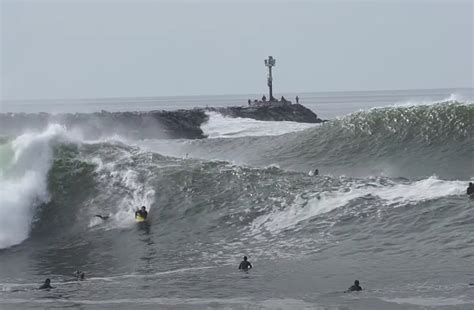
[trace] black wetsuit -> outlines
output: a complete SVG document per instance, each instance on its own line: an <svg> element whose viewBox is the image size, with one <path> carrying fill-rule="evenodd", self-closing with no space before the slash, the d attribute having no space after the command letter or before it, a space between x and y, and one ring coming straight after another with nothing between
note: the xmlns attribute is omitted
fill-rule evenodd
<svg viewBox="0 0 474 310"><path fill-rule="evenodd" d="M44 283L43 285L38 288L40 289L52 289L53 287L48 283Z"/></svg>
<svg viewBox="0 0 474 310"><path fill-rule="evenodd" d="M357 291L361 291L362 289L363 288L359 285L355 285L355 284L353 285L346 291L350 292Z"/></svg>
<svg viewBox="0 0 474 310"><path fill-rule="evenodd" d="M239 270L247 270L252 268L252 266L250 262L246 261L242 261L239 266Z"/></svg>
<svg viewBox="0 0 474 310"><path fill-rule="evenodd" d="M84 280L85 278L85 273L80 271L76 271L74 275L75 275L75 277L79 280Z"/></svg>
<svg viewBox="0 0 474 310"><path fill-rule="evenodd" d="M469 186L466 191L467 195L474 195L474 186Z"/></svg>
<svg viewBox="0 0 474 310"><path fill-rule="evenodd" d="M137 216L137 215L145 219L147 218L148 213L147 211L139 210L135 212L135 216Z"/></svg>

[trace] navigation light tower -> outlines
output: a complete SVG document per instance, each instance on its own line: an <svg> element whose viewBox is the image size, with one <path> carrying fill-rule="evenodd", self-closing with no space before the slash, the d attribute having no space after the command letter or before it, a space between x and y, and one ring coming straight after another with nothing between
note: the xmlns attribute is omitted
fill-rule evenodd
<svg viewBox="0 0 474 310"><path fill-rule="evenodd" d="M267 84L269 88L269 101L273 101L274 100L273 96L272 87L272 67L275 66L276 60L271 56L269 56L268 59L265 59L265 66L267 66L269 70L267 82Z"/></svg>

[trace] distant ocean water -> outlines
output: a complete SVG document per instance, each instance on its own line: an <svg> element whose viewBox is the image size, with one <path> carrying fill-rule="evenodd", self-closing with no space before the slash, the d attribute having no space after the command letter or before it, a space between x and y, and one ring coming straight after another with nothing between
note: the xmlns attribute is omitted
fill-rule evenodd
<svg viewBox="0 0 474 310"><path fill-rule="evenodd" d="M37 113L41 112L52 113L91 113L105 110L110 112L127 111L171 110L180 109L189 109L208 106L213 107L247 105L247 100L260 99L264 94L232 95L196 96L151 97L84 99L24 100L2 100L0 112L16 112ZM435 101L458 100L463 102L474 100L473 88L448 88L446 89L413 90L371 91L331 92L297 93L289 93L277 94L295 103L295 97L299 95L300 103L311 109L321 117L328 119L348 114L357 110L396 104L417 104L430 103Z"/></svg>
<svg viewBox="0 0 474 310"><path fill-rule="evenodd" d="M474 309L474 273L472 269L474 254L474 201L465 195L467 183L474 179L474 89L425 90L298 94L301 103L329 121L321 125L286 122L263 122L249 119L227 118L215 113L209 113L209 121L201 126L208 139L129 139L116 134L93 140L68 124L50 123L47 128L0 135L0 309L287 309ZM91 113L98 111L134 111L187 109L195 107L243 105L257 95L217 96L2 102L1 112ZM149 224L139 225L133 221L133 210L144 204L150 209ZM245 254L255 267L248 272L239 272L236 267ZM356 278L365 290L359 293L343 293ZM55 289L48 291L35 290L47 278L51 278ZM76 269L86 272L86 281L76 281L72 274ZM319 168L320 176L309 176L308 171ZM110 216L105 222L94 214ZM291 101L297 94L282 94Z"/></svg>

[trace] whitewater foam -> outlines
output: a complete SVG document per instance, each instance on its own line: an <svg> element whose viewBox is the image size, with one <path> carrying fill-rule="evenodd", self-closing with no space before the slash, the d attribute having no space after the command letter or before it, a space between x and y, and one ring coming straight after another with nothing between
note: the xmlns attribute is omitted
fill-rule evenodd
<svg viewBox="0 0 474 310"><path fill-rule="evenodd" d="M151 171L147 165L147 160L139 162L138 166L134 161L134 156L139 156L140 159L145 159L146 153L136 150L129 150L124 148L120 148L120 153L106 160L98 156L94 156L85 160L94 165L97 179L102 185L102 190L100 194L87 204L94 205L114 204L105 215L102 210L96 210L96 213L111 217L103 227L107 229L121 228L130 227L134 222L133 215L137 208L144 205L150 211L155 199L155 191L149 183L153 176ZM93 227L103 223L96 217L92 217L89 223L89 227ZM101 200L108 201L110 196L118 198L112 202L104 203L100 203ZM121 193L117 193L115 186L120 183ZM141 170L140 165L144 166ZM139 175L143 173L146 175Z"/></svg>
<svg viewBox="0 0 474 310"><path fill-rule="evenodd" d="M285 209L271 212L263 215L254 220L252 224L251 230L253 234L257 234L261 233L263 229L272 233L276 234L288 229L293 229L298 230L298 223L347 205L350 201L370 195L379 198L385 207L389 206L393 208L400 207L412 203L436 199L447 196L460 195L464 193L466 181L451 181L439 180L435 176L415 182L406 184L395 184L385 185L374 182L367 184L348 184L337 191L330 191L303 193L298 196L293 204Z"/></svg>
<svg viewBox="0 0 474 310"><path fill-rule="evenodd" d="M421 106L425 106L441 104L450 103L462 102L462 103L467 105L472 104L474 104L474 102L468 100L470 99L458 94L452 93L447 97L440 100L428 100L430 99L422 100L408 100L395 102L393 105L385 106L386 107L400 107Z"/></svg>
<svg viewBox="0 0 474 310"><path fill-rule="evenodd" d="M226 117L219 113L215 112L206 112L209 118L207 122L201 125L201 129L208 138L232 138L250 136L271 136L280 135L292 132L300 131L318 126L320 124L302 123L287 121L263 121L246 118L242 118Z"/></svg>
<svg viewBox="0 0 474 310"><path fill-rule="evenodd" d="M65 128L56 124L52 124L45 131L38 133L26 133L7 143L6 148L10 148L12 156L5 166L1 166L0 183L0 248L8 247L19 243L27 238L35 211L35 207L49 200L49 194L47 188L47 176L52 164L53 156L53 146L55 141L60 137L65 137Z"/></svg>

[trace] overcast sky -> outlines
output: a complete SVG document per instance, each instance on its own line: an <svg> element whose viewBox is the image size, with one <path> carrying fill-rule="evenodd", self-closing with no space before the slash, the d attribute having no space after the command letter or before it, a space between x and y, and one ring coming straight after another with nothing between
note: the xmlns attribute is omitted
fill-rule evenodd
<svg viewBox="0 0 474 310"><path fill-rule="evenodd" d="M141 1L32 1L25 2L1 0L1 99L89 98L261 93L266 92L266 70L263 59L272 54L278 61L274 70L274 87L281 92L293 92L473 87L473 1L374 1L250 2L226 1L212 2L190 1L185 2Z"/></svg>

